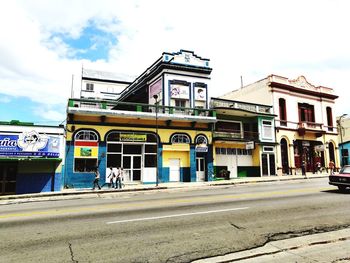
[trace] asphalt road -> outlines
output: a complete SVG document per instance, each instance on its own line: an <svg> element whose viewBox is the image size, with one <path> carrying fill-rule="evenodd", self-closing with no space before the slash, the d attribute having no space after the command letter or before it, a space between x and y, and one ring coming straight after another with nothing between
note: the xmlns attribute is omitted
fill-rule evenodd
<svg viewBox="0 0 350 263"><path fill-rule="evenodd" d="M350 195L338 192L335 187L329 186L326 178L316 179L228 186L205 187L196 189L175 189L169 190L105 194L92 198L21 203L0 206L0 262L190 262L194 260L260 247L272 241L348 228L350 224Z"/></svg>

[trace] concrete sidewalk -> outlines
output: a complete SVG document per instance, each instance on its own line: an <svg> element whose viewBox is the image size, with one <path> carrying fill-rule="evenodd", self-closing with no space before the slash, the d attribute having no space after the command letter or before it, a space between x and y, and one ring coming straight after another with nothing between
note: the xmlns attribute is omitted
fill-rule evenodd
<svg viewBox="0 0 350 263"><path fill-rule="evenodd" d="M106 186L100 190L82 189L62 189L62 191L56 192L45 192L29 194L12 195L8 195L0 196L0 201L26 199L34 199L46 197L57 197L61 196L68 200L69 197L80 196L93 195L107 193L128 192L137 191L160 190L164 189L185 188L207 187L218 186L233 185L253 183L282 181L295 180L308 179L328 177L328 174L325 173L321 174L312 174L310 173L305 176L299 175L276 176L256 177L252 177L236 178L228 180L221 180L205 182L181 182L161 183L157 186L154 184L138 184L136 183L132 184L126 183L124 188L119 190L111 189Z"/></svg>

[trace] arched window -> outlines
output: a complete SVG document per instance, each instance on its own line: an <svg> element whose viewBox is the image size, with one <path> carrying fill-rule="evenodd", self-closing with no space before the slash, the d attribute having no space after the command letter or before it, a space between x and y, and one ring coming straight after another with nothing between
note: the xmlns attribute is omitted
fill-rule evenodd
<svg viewBox="0 0 350 263"><path fill-rule="evenodd" d="M82 131L78 131L75 136L75 141L98 141L98 136L96 132L89 130L80 130Z"/></svg>
<svg viewBox="0 0 350 263"><path fill-rule="evenodd" d="M190 143L190 139L188 135L184 134L174 134L171 138L171 143L175 144L178 143L186 143L186 144Z"/></svg>
<svg viewBox="0 0 350 263"><path fill-rule="evenodd" d="M279 100L279 111L280 125L283 126L287 126L287 116L286 107L286 103L285 99L281 98Z"/></svg>
<svg viewBox="0 0 350 263"><path fill-rule="evenodd" d="M207 137L203 135L198 135L195 140L195 143L198 144L206 144L207 146L208 142Z"/></svg>
<svg viewBox="0 0 350 263"><path fill-rule="evenodd" d="M333 120L332 113L332 109L331 107L327 107L326 109L327 115L327 119L328 131L333 131Z"/></svg>
<svg viewBox="0 0 350 263"><path fill-rule="evenodd" d="M280 142L281 153L282 169L283 174L289 174L289 159L288 144L286 139L282 138Z"/></svg>
<svg viewBox="0 0 350 263"><path fill-rule="evenodd" d="M87 172L93 172L98 165L98 142L99 136L95 131L89 130L81 130L76 133L74 139L75 139L74 148L75 146L74 155L74 172L78 173Z"/></svg>

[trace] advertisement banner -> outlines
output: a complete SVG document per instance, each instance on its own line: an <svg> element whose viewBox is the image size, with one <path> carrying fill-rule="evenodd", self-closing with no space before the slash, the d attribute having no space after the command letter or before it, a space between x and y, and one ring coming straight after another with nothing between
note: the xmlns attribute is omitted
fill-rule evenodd
<svg viewBox="0 0 350 263"><path fill-rule="evenodd" d="M201 87L195 87L195 100L200 101L206 101L206 89Z"/></svg>
<svg viewBox="0 0 350 263"><path fill-rule="evenodd" d="M189 86L182 85L176 84L172 84L170 87L170 97L173 98L185 99L189 99Z"/></svg>
<svg viewBox="0 0 350 263"><path fill-rule="evenodd" d="M17 135L11 134L0 134L0 156L14 156L37 157L44 157L55 158L59 157L60 147L60 138L57 136L49 136L45 134L40 134L35 131L25 132Z"/></svg>

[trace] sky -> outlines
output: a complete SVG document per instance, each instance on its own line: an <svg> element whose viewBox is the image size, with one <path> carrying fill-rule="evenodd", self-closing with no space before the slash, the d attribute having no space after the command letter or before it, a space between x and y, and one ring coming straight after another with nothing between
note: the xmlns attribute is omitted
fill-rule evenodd
<svg viewBox="0 0 350 263"><path fill-rule="evenodd" d="M216 97L241 87L241 76L245 85L274 74L293 79L303 74L312 85L332 88L338 97L334 111L337 116L350 112L350 105L347 94L350 86L350 36L349 32L350 18L350 1L344 0L201 0L179 0L175 1L157 0L98 0L3 0L1 4L0 17L0 121L20 120L42 125L58 125L66 120L66 108L68 97L79 97L81 73L83 68L119 73L123 81L132 81L161 56L163 52L177 52L181 49L190 50L201 57L210 59L212 70L209 96Z"/></svg>

